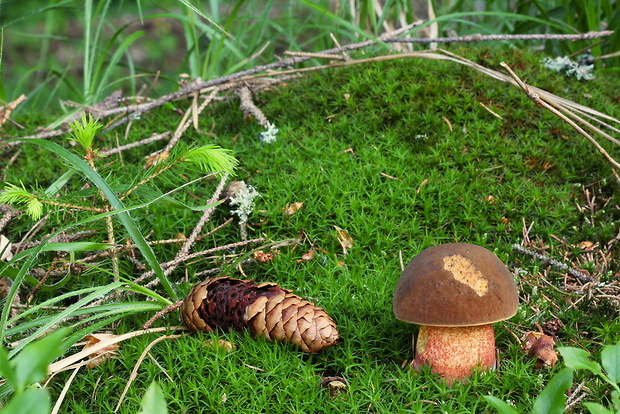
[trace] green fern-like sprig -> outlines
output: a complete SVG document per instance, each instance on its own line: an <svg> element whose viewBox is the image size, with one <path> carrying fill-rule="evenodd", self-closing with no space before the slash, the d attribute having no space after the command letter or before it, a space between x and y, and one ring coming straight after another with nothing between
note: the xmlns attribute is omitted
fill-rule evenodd
<svg viewBox="0 0 620 414"><path fill-rule="evenodd" d="M37 196L27 191L23 185L19 186L9 183L5 183L4 192L0 192L0 203L12 205L15 204L26 204L26 213L31 216L34 220L38 220L43 215L43 204L37 197Z"/></svg>
<svg viewBox="0 0 620 414"><path fill-rule="evenodd" d="M221 172L227 172L232 174L238 164L238 160L232 155L232 151L215 145L207 145L191 149L186 152L181 156L181 160L187 162L194 164L198 166L205 171L210 173Z"/></svg>
<svg viewBox="0 0 620 414"><path fill-rule="evenodd" d="M83 112L81 120L75 120L70 126L72 133L70 134L70 138L76 141L84 148L87 153L92 150L92 145L94 138L97 133L103 126L103 125L99 123L97 119L94 119L89 115Z"/></svg>

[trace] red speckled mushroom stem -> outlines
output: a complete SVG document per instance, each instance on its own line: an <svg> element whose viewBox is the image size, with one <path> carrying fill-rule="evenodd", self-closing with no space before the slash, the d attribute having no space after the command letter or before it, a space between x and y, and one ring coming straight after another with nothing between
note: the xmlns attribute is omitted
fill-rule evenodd
<svg viewBox="0 0 620 414"><path fill-rule="evenodd" d="M492 324L475 326L455 327L420 326L415 352L415 358L413 365L417 369L423 365L430 365L432 371L442 375L450 385L454 380L470 377L473 369L479 366L483 369L493 369L496 363L494 329Z"/></svg>

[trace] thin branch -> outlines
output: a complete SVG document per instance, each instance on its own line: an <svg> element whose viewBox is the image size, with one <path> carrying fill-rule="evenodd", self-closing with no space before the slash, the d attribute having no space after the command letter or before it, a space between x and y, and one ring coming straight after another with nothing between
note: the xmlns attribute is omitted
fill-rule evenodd
<svg viewBox="0 0 620 414"><path fill-rule="evenodd" d="M245 85L235 90L235 92L239 98L240 102L240 110L246 115L252 115L261 126L265 128L269 128L269 122L264 114L254 103L252 99L252 92L249 87L245 86Z"/></svg>
<svg viewBox="0 0 620 414"><path fill-rule="evenodd" d="M463 43L487 41L518 40L568 40L572 41L583 40L589 40L604 37L611 36L615 31L594 31L578 34L532 34L510 35L485 35L477 34L461 36L434 38L411 38L383 39L384 42L389 43L397 42L398 43L450 43L459 42Z"/></svg>
<svg viewBox="0 0 620 414"><path fill-rule="evenodd" d="M171 133L169 131L162 133L154 133L151 137L134 142L114 148L109 150L99 151L98 154L101 157L106 157L129 149L159 141L168 139Z"/></svg>
<svg viewBox="0 0 620 414"><path fill-rule="evenodd" d="M533 251L526 248L518 244L513 244L512 247L513 250L529 255L546 263L548 263L557 269L563 270L567 272L567 273L585 283L594 283L598 284L597 280L575 269L571 268L567 265L549 257Z"/></svg>
<svg viewBox="0 0 620 414"><path fill-rule="evenodd" d="M162 105L166 103L192 94L207 88L220 85L255 74L297 65L302 62L312 59L311 57L303 56L298 56L280 60L269 64L257 66L253 68L211 80L191 83L187 85L178 91L161 97L144 107L129 114L106 128L105 131L112 129L129 121L138 117L149 110ZM334 54L363 48L377 44L373 39L361 42L351 44L336 48L326 50L321 52L327 54ZM422 24L424 21L417 21L392 32L388 32L379 36L378 40L392 39Z"/></svg>
<svg viewBox="0 0 620 414"><path fill-rule="evenodd" d="M591 136L568 117L544 100L515 74L508 65L501 61L500 65L506 69L513 78L517 84L526 94L530 99L538 105L548 110L566 122L570 125L592 143L595 147L607 160L611 164L616 168L620 169L620 163L610 156L604 148ZM584 119L583 123L587 123ZM592 128L596 128L593 125Z"/></svg>

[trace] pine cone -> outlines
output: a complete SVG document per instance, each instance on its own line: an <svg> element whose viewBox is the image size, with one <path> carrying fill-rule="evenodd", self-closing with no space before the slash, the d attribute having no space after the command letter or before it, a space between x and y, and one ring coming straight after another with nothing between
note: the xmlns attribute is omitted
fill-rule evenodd
<svg viewBox="0 0 620 414"><path fill-rule="evenodd" d="M180 310L184 323L192 329L210 332L217 328L227 331L231 329L241 330L248 328L254 337L263 336L268 339L293 343L306 352L314 353L335 345L339 337L335 323L324 310L273 283L256 284L251 280L247 281L225 277L220 277L207 280L197 284L183 301Z"/></svg>

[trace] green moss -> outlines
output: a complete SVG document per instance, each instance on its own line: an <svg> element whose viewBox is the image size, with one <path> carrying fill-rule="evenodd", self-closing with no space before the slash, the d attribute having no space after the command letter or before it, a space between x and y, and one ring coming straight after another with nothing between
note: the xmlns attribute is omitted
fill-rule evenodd
<svg viewBox="0 0 620 414"><path fill-rule="evenodd" d="M525 411L553 371L535 371L513 336L557 318L564 323L557 336L562 344L582 343L589 348L617 337L618 309L602 300L596 303L561 291L565 276L512 251L511 245L522 241L524 228L531 226L529 238L547 245L547 253L567 252L565 259L611 280L618 268L612 261L602 271L597 262L564 247L588 240L606 245L618 233L617 180L603 157L584 139L552 115L531 103L521 90L451 62L408 59L325 70L257 96L256 103L279 129L278 142L265 146L256 139L262 128L242 115L235 100L219 104L202 115L200 128L214 133L216 138L189 131L184 140L202 144L212 142L234 150L241 163L237 177L256 187L261 194L250 222L250 235L277 241L304 235L304 245L282 249L271 263L244 266L247 277L280 283L326 308L339 324L343 343L319 355L301 355L289 347L253 339L243 333L186 336L156 345L152 353L172 379L172 383L147 357L121 411L135 413L140 397L153 378L161 383L172 412L443 412L458 413L481 412L489 408L481 397L489 394L513 400L518 410ZM415 328L395 320L391 311L391 296L402 264L429 245L454 241L477 243L494 250L514 271L518 269L522 308L516 317L496 329L501 363L498 372L476 375L469 383L449 389L426 370L416 374L401 366L411 357L410 337ZM504 51L483 48L454 51L495 69L504 60L528 82L617 117L619 78L601 74L592 82L575 82L546 71L539 63L541 56L523 50ZM150 339L138 338L122 346L120 358L77 376L64 405L65 412L108 412L116 402L132 366ZM188 234L200 214L160 203L131 213L151 239L173 238L178 233ZM26 145L23 156L6 170L7 181L48 184L64 169ZM142 169L143 157L156 146L132 150L104 169L111 183L121 187L136 183L149 174ZM129 141L174 128L180 117L166 108L145 115L131 127ZM209 197L218 181L205 180L174 195L183 201L197 204ZM348 393L333 400L318 385L321 375L343 375L348 381ZM232 225L196 245L196 250L239 240L236 227ZM152 183L163 193L187 181L176 171ZM228 354L206 348L201 341L220 338L234 342L238 350ZM344 255L334 226L348 230L355 245ZM601 203L592 214L584 206L584 187ZM173 258L177 246L156 247L161 262ZM138 329L142 316L121 322L120 332ZM220 207L209 225L215 227L230 216ZM292 202L304 202L303 208L291 216L282 211ZM92 284L104 283L93 272L75 283ZM114 146L116 131L102 137L101 146ZM187 266L190 283L194 272L211 265L196 263ZM313 261L299 261L312 245L316 249ZM588 377L588 386L604 394L604 386ZM135 277L132 266L122 267L127 277ZM93 394L97 400L93 407L83 405ZM182 269L172 276L180 282L185 276ZM174 315L160 323L178 324ZM14 238L28 227L12 230ZM197 172L183 171L189 179ZM612 155L618 151L605 143ZM493 116L482 104L502 117ZM44 160L33 166L32 159Z"/></svg>

